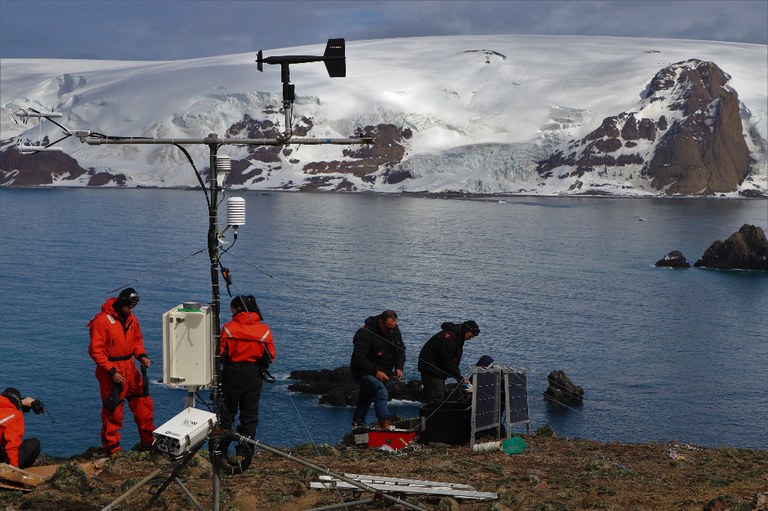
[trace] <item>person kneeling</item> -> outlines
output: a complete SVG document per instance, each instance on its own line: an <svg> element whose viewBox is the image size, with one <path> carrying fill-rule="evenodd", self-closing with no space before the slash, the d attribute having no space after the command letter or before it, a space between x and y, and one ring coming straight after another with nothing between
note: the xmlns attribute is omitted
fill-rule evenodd
<svg viewBox="0 0 768 511"><path fill-rule="evenodd" d="M40 454L41 446L40 441L34 437L22 440L25 429L23 412L33 410L38 414L43 412L43 406L41 402L31 397L22 398L19 390L9 387L4 390L0 396L0 462L7 463L23 469L34 465Z"/></svg>

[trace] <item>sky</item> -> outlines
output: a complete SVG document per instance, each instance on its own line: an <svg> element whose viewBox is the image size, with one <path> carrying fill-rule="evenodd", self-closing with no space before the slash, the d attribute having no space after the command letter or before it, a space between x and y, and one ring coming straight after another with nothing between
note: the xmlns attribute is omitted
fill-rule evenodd
<svg viewBox="0 0 768 511"><path fill-rule="evenodd" d="M629 0L506 1L490 0L463 1L425 0L265 1L237 0L0 0L0 58L108 59L113 60L175 60L322 44L329 38L343 37L347 41L420 36L516 34L621 36L721 41L768 44L768 0L681 1Z"/></svg>

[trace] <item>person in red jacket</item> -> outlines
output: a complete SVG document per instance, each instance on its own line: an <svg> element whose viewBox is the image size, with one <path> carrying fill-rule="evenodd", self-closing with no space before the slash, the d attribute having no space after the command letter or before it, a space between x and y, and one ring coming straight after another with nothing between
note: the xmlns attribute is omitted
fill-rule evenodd
<svg viewBox="0 0 768 511"><path fill-rule="evenodd" d="M22 398L19 390L9 387L0 396L0 462L7 463L20 468L26 468L33 465L40 454L41 445L39 440L35 438L22 439L25 431L24 417L22 411L26 412L33 408L36 413L42 413L42 403L31 397Z"/></svg>
<svg viewBox="0 0 768 511"><path fill-rule="evenodd" d="M239 295L231 301L232 320L224 325L221 330L220 357L223 366L222 375L223 408L220 420L222 428L230 430L239 409L240 417L236 431L243 436L254 439L258 423L260 394L263 386L263 372L276 357L276 353L271 331L263 321L263 317L253 295Z"/></svg>
<svg viewBox="0 0 768 511"><path fill-rule="evenodd" d="M151 361L146 353L139 323L132 311L141 298L134 288L126 288L116 298L112 297L103 303L101 309L88 324L90 336L89 354L96 364L95 374L100 386L100 394L103 405L101 413L101 442L108 456L112 456L120 452L120 432L123 420L123 401L127 400L139 432L140 443L133 449L140 450L148 450L152 446L155 427L153 420L153 400L148 394L148 382L137 369L132 359L138 360L143 368L150 367Z"/></svg>

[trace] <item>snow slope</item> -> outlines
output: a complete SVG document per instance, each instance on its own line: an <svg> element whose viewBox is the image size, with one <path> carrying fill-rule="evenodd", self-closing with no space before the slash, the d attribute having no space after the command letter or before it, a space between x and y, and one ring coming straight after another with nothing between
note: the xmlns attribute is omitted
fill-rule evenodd
<svg viewBox="0 0 768 511"><path fill-rule="evenodd" d="M313 119L312 137L348 137L359 127L387 122L412 131L403 165L415 178L395 185L357 183L360 189L383 191L462 190L479 193L511 192L538 186L541 193L554 193L541 185L533 171L537 161L570 138L580 138L596 128L605 117L638 108L643 91L656 72L669 64L693 58L713 61L733 78L729 83L744 104L744 126L768 141L768 46L704 41L601 37L504 35L409 38L347 42L347 78L329 78L320 62L291 65L291 81L296 88L295 118L306 116ZM24 106L65 113L61 123L71 129L86 129L112 136L199 138L215 132L221 136L247 113L259 119L264 109L281 106L280 66L265 66L263 74L256 71L256 52L179 61L147 62L14 59L0 60L0 139L59 137L62 130L50 123L24 125L15 123L11 113ZM181 152L172 146L87 146L72 138L61 144L84 168L125 172L131 186L195 186L197 182ZM341 159L341 146L303 146L298 149L302 161ZM287 162L282 170L249 188L273 188L304 176ZM765 144L751 147L757 163L752 173L761 184L768 184ZM265 56L303 54L322 55L323 45L263 51ZM199 167L207 166L208 147L188 146ZM236 158L245 156L245 149L227 146L220 151Z"/></svg>

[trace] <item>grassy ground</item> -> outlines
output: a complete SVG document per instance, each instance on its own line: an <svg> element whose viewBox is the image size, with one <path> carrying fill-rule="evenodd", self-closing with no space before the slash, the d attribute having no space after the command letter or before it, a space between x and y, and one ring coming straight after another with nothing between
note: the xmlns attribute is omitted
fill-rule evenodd
<svg viewBox="0 0 768 511"><path fill-rule="evenodd" d="M768 451L725 448L703 448L689 445L604 443L574 439L562 439L540 434L526 437L527 449L521 454L508 455L500 451L476 452L468 448L442 445L412 446L395 453L346 445L297 447L291 454L338 473L351 473L469 484L478 491L498 493L498 500L480 502L430 496L408 497L407 501L428 510L517 510L558 511L581 510L651 511L682 510L733 511L768 510ZM147 453L127 452L109 461L97 478L88 479L71 460L64 460L56 476L28 493L0 490L0 508L4 511L28 510L45 511L98 511L116 500L138 481L160 467L169 475L168 459ZM260 450L246 473L221 479L220 510L225 511L303 510L337 503L344 499L354 499L353 492L309 489L309 482L319 480L317 472L291 460ZM182 472L181 479L204 509L213 509L213 471L204 450ZM164 491L150 509L187 510L194 508L175 482ZM148 483L111 509L140 510L150 498ZM353 509L406 509L383 501ZM86 453L76 459L94 458L95 453Z"/></svg>

